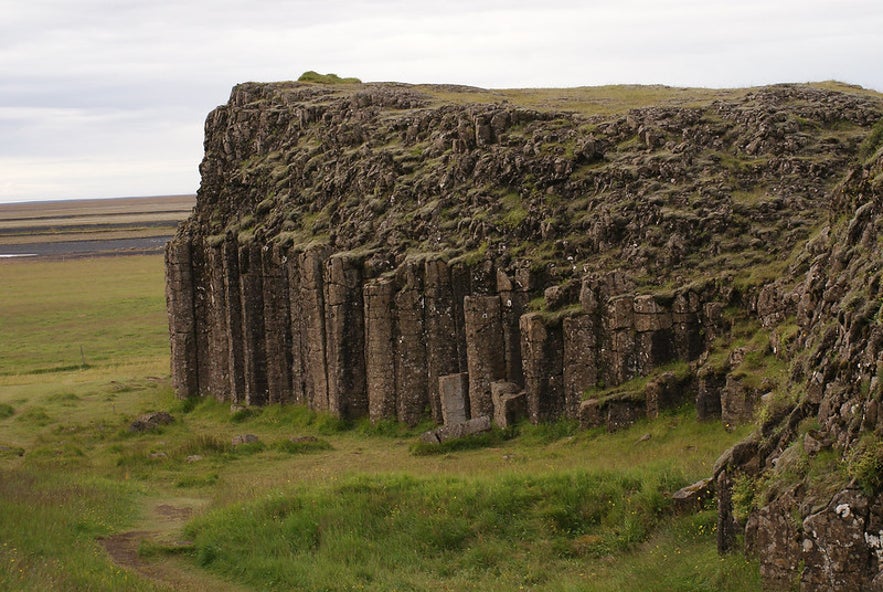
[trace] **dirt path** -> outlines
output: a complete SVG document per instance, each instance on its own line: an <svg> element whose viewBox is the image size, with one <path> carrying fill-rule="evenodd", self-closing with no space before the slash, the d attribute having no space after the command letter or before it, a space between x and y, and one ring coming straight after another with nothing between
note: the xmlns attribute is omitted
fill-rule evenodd
<svg viewBox="0 0 883 592"><path fill-rule="evenodd" d="M243 592L247 590L199 569L184 560L171 555L161 554L145 557L139 556L139 548L144 541L167 547L184 546L189 544L180 540L181 528L194 512L205 505L205 500L190 498L174 498L176 499L154 500L148 507L148 512L141 529L126 532L104 538L100 541L113 561L121 567L137 573L154 583L171 590L189 592L201 592L208 590L215 592Z"/></svg>

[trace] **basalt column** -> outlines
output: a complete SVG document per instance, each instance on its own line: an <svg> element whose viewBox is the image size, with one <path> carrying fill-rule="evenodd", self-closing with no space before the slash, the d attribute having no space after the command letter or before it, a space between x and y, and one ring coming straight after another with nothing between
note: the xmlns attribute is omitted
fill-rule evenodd
<svg viewBox="0 0 883 592"><path fill-rule="evenodd" d="M609 299L604 318L606 329L605 333L607 340L604 350L605 382L609 385L618 385L636 376L638 372L638 367L635 344L633 295L621 295Z"/></svg>
<svg viewBox="0 0 883 592"><path fill-rule="evenodd" d="M526 308L529 301L529 296L525 288L502 271L497 271L497 288L501 302L501 317L507 381L523 386L524 380L522 358L521 354L520 319Z"/></svg>
<svg viewBox="0 0 883 592"><path fill-rule="evenodd" d="M636 333L636 359L638 374L646 375L654 368L675 359L675 355L672 328L672 317L670 312L651 295L641 295L634 298L634 326Z"/></svg>
<svg viewBox="0 0 883 592"><path fill-rule="evenodd" d="M205 261L204 274L206 278L204 282L207 292L208 343L209 383L201 387L202 391L220 401L226 400L230 397L231 387L231 378L229 368L229 329L227 323L227 312L228 306L224 278L224 253L222 243L212 245L205 244Z"/></svg>
<svg viewBox="0 0 883 592"><path fill-rule="evenodd" d="M284 403L292 400L291 385L292 348L289 293L287 271L283 263L283 256L277 247L263 249L263 292L268 399L269 403Z"/></svg>
<svg viewBox="0 0 883 592"><path fill-rule="evenodd" d="M329 410L336 415L343 417L355 417L368 414L368 402L365 379L364 308L362 297L362 260L344 252L333 256L325 264L326 357L328 368L328 396Z"/></svg>
<svg viewBox="0 0 883 592"><path fill-rule="evenodd" d="M425 264L426 347L427 355L428 396L433 418L438 424L443 422L441 399L439 391L439 377L459 372L459 363L456 312L453 299L453 289L449 267L442 259L430 259Z"/></svg>
<svg viewBox="0 0 883 592"><path fill-rule="evenodd" d="M500 300L499 296L469 296L464 299L464 308L469 384L470 412L472 419L484 415L493 416L493 403L491 393L491 382L506 379L506 369Z"/></svg>
<svg viewBox="0 0 883 592"><path fill-rule="evenodd" d="M428 381L425 318L425 301L423 291L423 265L417 262L410 261L403 264L397 271L397 282L400 287L394 298L396 325L397 331L395 372L398 416L399 420L410 425L416 425L424 415L428 400Z"/></svg>
<svg viewBox="0 0 883 592"><path fill-rule="evenodd" d="M366 382L369 416L372 421L397 418L396 387L396 346L394 300L396 293L394 279L390 277L383 277L365 284L363 290L365 329L365 346Z"/></svg>
<svg viewBox="0 0 883 592"><path fill-rule="evenodd" d="M576 316L564 318L562 323L563 333L563 356L564 405L566 417L577 418L579 407L584 392L596 386L599 380L598 365L598 340L597 336L599 323L594 315L582 314Z"/></svg>
<svg viewBox="0 0 883 592"><path fill-rule="evenodd" d="M306 335L306 322L304 312L301 284L301 253L297 251L288 251L283 257L288 289L288 305L290 326L289 333L291 338L289 359L291 363L290 372L291 398L292 402L305 405L309 403L306 393L307 369L306 354L307 350Z"/></svg>
<svg viewBox="0 0 883 592"><path fill-rule="evenodd" d="M529 417L532 423L559 419L565 411L565 403L563 365L564 350L562 326L560 319L547 319L540 313L529 313L522 316L520 320L523 365Z"/></svg>
<svg viewBox="0 0 883 592"><path fill-rule="evenodd" d="M681 359L688 360L694 360L703 352L704 345L700 330L699 312L701 305L698 295L691 291L686 291L677 295L672 305L672 328L674 339L676 356Z"/></svg>
<svg viewBox="0 0 883 592"><path fill-rule="evenodd" d="M261 262L261 247L254 243L240 247L239 256L240 287L242 307L241 312L243 365L245 390L245 403L249 405L262 405L268 402L268 393L266 367L266 349L264 324L263 285L263 270Z"/></svg>
<svg viewBox="0 0 883 592"><path fill-rule="evenodd" d="M240 286L239 261L239 248L234 240L223 241L222 257L222 270L224 281L224 293L227 304L226 315L226 324L229 330L227 358L230 380L230 393L229 400L233 403L240 404L245 402L244 396L245 390L245 366L243 350L242 300Z"/></svg>
<svg viewBox="0 0 883 592"><path fill-rule="evenodd" d="M325 300L323 286L323 271L326 254L323 249L310 249L299 256L300 309L302 321L302 336L304 371L304 390L306 402L314 410L326 412L330 411L328 395L328 385L325 332Z"/></svg>
<svg viewBox="0 0 883 592"><path fill-rule="evenodd" d="M195 340L195 348L198 356L197 369L197 378L199 394L208 394L212 376L212 362L208 355L210 339L211 326L209 316L210 307L207 276L210 271L207 267L203 240L190 239L191 275L193 281L193 300Z"/></svg>
<svg viewBox="0 0 883 592"><path fill-rule="evenodd" d="M165 254L166 271L167 277L166 294L171 346L171 372L175 393L180 398L199 395L198 370L198 354L196 346L196 324L193 293L194 283L191 261L191 245L189 237L177 237L167 244Z"/></svg>

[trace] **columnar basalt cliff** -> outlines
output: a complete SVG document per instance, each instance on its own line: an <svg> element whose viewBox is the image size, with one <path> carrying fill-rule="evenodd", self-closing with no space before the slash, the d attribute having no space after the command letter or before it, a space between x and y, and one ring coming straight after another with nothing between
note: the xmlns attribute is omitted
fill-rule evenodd
<svg viewBox="0 0 883 592"><path fill-rule="evenodd" d="M883 101L878 94L842 85L788 85L725 91L627 87L557 91L488 91L464 87L387 84L327 85L280 83L239 85L207 121L198 206L166 250L173 384L180 397L208 396L238 404L297 403L338 416L407 421L488 418L507 423L521 405L532 422L569 418L614 430L668 407L694 403L700 419L717 418L728 424L759 420L758 434L722 456L715 471L720 513L720 547L729 550L742 530L749 550L760 556L765 581L772 590L797 581L806 590L883 589L883 500L874 470L883 469L883 412L879 408L883 343L880 276L881 145ZM845 458L849 476L824 465ZM458 408L444 392L465 397Z"/></svg>

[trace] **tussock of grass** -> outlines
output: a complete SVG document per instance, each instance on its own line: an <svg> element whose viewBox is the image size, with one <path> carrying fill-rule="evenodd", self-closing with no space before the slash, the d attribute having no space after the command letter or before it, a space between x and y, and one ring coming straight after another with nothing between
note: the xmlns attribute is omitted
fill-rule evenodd
<svg viewBox="0 0 883 592"><path fill-rule="evenodd" d="M573 559L599 557L631 550L646 539L669 503L665 494L686 482L683 477L669 474L651 475L577 471L543 476L512 476L494 479L438 478L420 479L398 475L354 478L333 487L272 494L261 500L219 510L193 522L186 533L195 541L195 556L199 564L262 589L346 590L365 585L367 590L418 589L432 581L443 589L508 590L534 585L533 576L546 571L553 580L557 568L567 571ZM346 568L339 562L346 557Z"/></svg>

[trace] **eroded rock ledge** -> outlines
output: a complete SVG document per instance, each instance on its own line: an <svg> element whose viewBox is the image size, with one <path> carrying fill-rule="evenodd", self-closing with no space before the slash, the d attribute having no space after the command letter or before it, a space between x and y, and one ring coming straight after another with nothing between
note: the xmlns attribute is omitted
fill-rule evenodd
<svg viewBox="0 0 883 592"><path fill-rule="evenodd" d="M499 424L521 407L532 422L567 418L615 429L669 406L693 402L700 418L718 418L729 424L759 419L757 434L723 456L715 469L721 551L732 549L739 532L761 560L765 584L774 590L798 581L805 590L881 589L882 481L872 476L883 464L881 397L883 358L881 266L881 96L844 85L789 85L725 91L628 87L558 91L508 91L387 84L328 86L282 83L241 85L207 118L202 182L195 211L166 250L173 381L179 397L209 396L239 404L298 403L341 416L401 420L494 417ZM441 383L465 397L461 407L447 407L439 388ZM826 464L831 460L850 467L848 477Z"/></svg>

